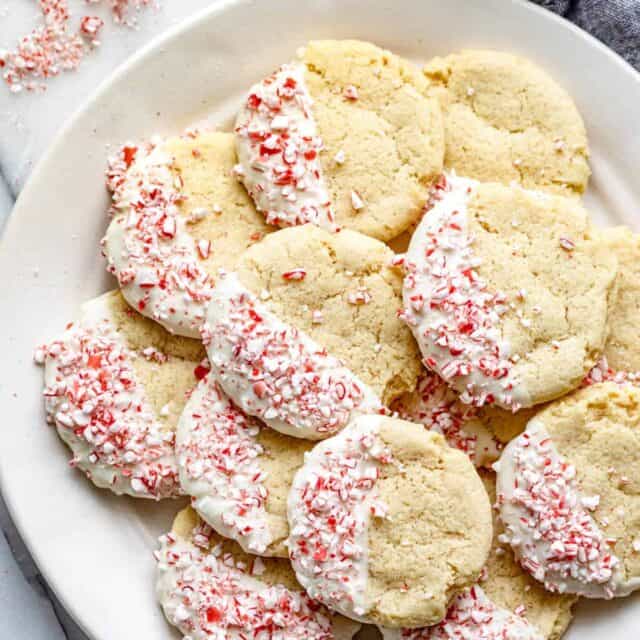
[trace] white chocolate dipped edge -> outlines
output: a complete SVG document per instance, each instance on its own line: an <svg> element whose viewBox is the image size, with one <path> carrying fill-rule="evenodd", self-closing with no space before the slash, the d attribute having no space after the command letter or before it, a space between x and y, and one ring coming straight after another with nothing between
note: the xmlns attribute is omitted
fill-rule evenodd
<svg viewBox="0 0 640 640"><path fill-rule="evenodd" d="M561 593L571 593L591 598L609 598L623 596L640 587L640 578L624 582L619 559L610 551L608 540L588 511L597 508L600 496L584 496L579 493L575 467L559 454L542 421L534 417L528 424L524 433L508 444L496 466L498 507L505 529L501 542L510 543L521 566L550 591Z"/></svg>
<svg viewBox="0 0 640 640"><path fill-rule="evenodd" d="M532 625L520 616L494 604L478 585L464 591L454 598L443 621L433 626L417 629L395 629L379 628L384 640L544 640L544 636Z"/></svg>
<svg viewBox="0 0 640 640"><path fill-rule="evenodd" d="M479 406L493 402L506 408L516 409L529 403L526 391L513 374L509 344L500 333L501 317L507 310L505 294L491 291L475 271L482 261L473 253L473 239L468 230L467 205L479 183L474 180L458 177L452 173L444 178L444 183L434 192L434 205L424 216L413 235L404 262L406 273L403 286L404 318L417 340L426 365L459 391L464 402Z"/></svg>
<svg viewBox="0 0 640 640"><path fill-rule="evenodd" d="M281 321L241 284L234 273L219 276L207 313L207 321L203 329L203 337L212 367L212 373L232 401L246 413L259 418L270 427L287 435L314 440L326 438L338 431L356 416L365 413L381 413L382 405L375 393L345 366L303 332Z"/></svg>
<svg viewBox="0 0 640 640"><path fill-rule="evenodd" d="M73 452L72 466L80 468L96 486L136 497L160 499L182 495L174 452L174 433L162 429L147 398L144 387L136 378L131 361L139 355L129 350L111 323L111 312L104 295L82 306L80 321L68 326L63 336L38 350L35 360L45 365L45 407L48 421L55 424L58 434Z"/></svg>
<svg viewBox="0 0 640 640"><path fill-rule="evenodd" d="M172 172L173 157L162 149L162 140L155 140L139 145L126 145L111 159L107 185L112 192L112 220L103 241L103 250L108 262L108 269L117 279L124 297L128 303L142 314L158 322L169 332L198 339L212 285L211 279L199 262L205 257L188 231L185 219L179 213L177 205L183 197L181 179Z"/></svg>
<svg viewBox="0 0 640 640"><path fill-rule="evenodd" d="M304 65L296 63L282 66L274 73L251 88L243 105L238 114L235 126L236 146L239 162L235 169L236 174L254 200L257 210L262 212L269 224L283 227L312 223L330 230L337 229L319 158L322 144L313 115L313 102L304 79Z"/></svg>
<svg viewBox="0 0 640 640"><path fill-rule="evenodd" d="M387 507L378 500L375 487L382 465L391 463L391 455L378 436L380 417L370 415L358 417L337 435L316 445L313 450L305 455L305 463L295 476L288 500L288 516L290 531L288 546L290 559L298 580L312 597L350 618L364 622L370 606L366 599L368 572L368 528L371 516L382 517L387 514Z"/></svg>
<svg viewBox="0 0 640 640"><path fill-rule="evenodd" d="M269 527L265 505L268 494L264 481L266 476L259 466L263 450L257 439L261 426L258 421L248 416L232 403L212 376L208 375L197 386L181 414L176 435L176 450L181 485L186 494L192 496L192 506L204 520L220 534L237 541L244 550L250 553L263 554L273 540Z"/></svg>

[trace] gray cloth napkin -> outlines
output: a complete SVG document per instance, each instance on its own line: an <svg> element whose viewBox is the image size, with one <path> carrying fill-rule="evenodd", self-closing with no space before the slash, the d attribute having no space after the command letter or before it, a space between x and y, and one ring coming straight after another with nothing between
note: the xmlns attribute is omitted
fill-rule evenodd
<svg viewBox="0 0 640 640"><path fill-rule="evenodd" d="M590 33L612 48L640 71L640 0L533 0L535 3L562 15Z"/></svg>

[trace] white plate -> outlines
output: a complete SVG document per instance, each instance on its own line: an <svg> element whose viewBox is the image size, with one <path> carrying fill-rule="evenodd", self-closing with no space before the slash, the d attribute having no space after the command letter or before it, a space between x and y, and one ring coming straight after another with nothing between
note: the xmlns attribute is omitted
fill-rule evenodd
<svg viewBox="0 0 640 640"><path fill-rule="evenodd" d="M107 198L103 184L106 145L158 132L176 132L196 120L209 116L216 122L227 123L245 88L292 56L308 39L353 37L372 41L418 61L464 47L490 47L520 52L546 67L573 95L586 120L591 143L594 175L587 199L595 218L601 223L625 223L640 228L633 205L640 201L640 183L636 176L640 161L639 76L613 53L571 25L529 4L502 0L265 0L220 2L155 42L118 71L68 124L32 176L19 199L5 233L0 256L1 292L0 334L2 343L0 390L4 434L0 448L0 468L4 494L12 514L38 564L60 599L90 636L97 640L174 639L152 597L153 565L151 554L157 535L169 526L177 503L162 505L117 498L92 488L82 476L65 465L69 453L45 425L41 397L42 372L31 363L33 346L57 335L83 301L115 285L106 275L97 245L106 225ZM583 603L568 638L578 640L637 640L640 615L640 597L612 603Z"/></svg>

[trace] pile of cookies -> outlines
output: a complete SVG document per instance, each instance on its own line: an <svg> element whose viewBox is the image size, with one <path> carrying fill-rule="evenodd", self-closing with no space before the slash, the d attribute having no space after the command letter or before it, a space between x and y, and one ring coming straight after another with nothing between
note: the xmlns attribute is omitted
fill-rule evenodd
<svg viewBox="0 0 640 640"><path fill-rule="evenodd" d="M102 251L119 288L85 304L60 337L37 350L36 360L44 365L46 414L73 453L72 463L99 487L138 498L190 498L157 549L157 597L169 622L189 639L344 640L370 625L361 637L420 640L557 640L568 627L576 599L624 597L640 586L640 349L640 240L628 229L597 229L580 201L590 174L585 126L571 98L544 72L527 60L495 51L467 51L431 60L423 69L371 44L354 41L317 41L247 91L232 132L194 128L179 136L126 144L110 159L106 182L113 201Z"/></svg>

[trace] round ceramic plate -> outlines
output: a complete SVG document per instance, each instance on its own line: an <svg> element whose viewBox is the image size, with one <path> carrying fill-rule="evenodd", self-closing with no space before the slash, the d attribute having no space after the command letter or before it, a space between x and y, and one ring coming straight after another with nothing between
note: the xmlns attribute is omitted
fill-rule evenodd
<svg viewBox="0 0 640 640"><path fill-rule="evenodd" d="M117 72L63 130L21 194L3 237L0 264L2 284L0 404L4 423L0 455L1 485L13 516L41 570L66 607L92 638L163 640L175 637L154 601L152 552L157 536L170 525L178 503L161 504L117 498L95 488L64 463L70 454L45 424L41 394L42 373L31 361L34 345L56 336L82 302L115 285L105 273L98 243L106 228L107 199L103 179L107 146L154 133L177 132L203 117L226 126L245 88L294 55L296 48L313 38L357 38L372 41L418 62L465 47L491 47L525 54L543 66L572 93L586 121L592 149L593 178L586 201L598 223L640 226L634 206L640 199L637 169L640 164L640 78L633 70L609 50L569 24L528 3L503 0L273 0L257 2L239 1L220 2L155 42ZM574 640L636 640L640 612L640 597L620 601L582 604L567 638Z"/></svg>

